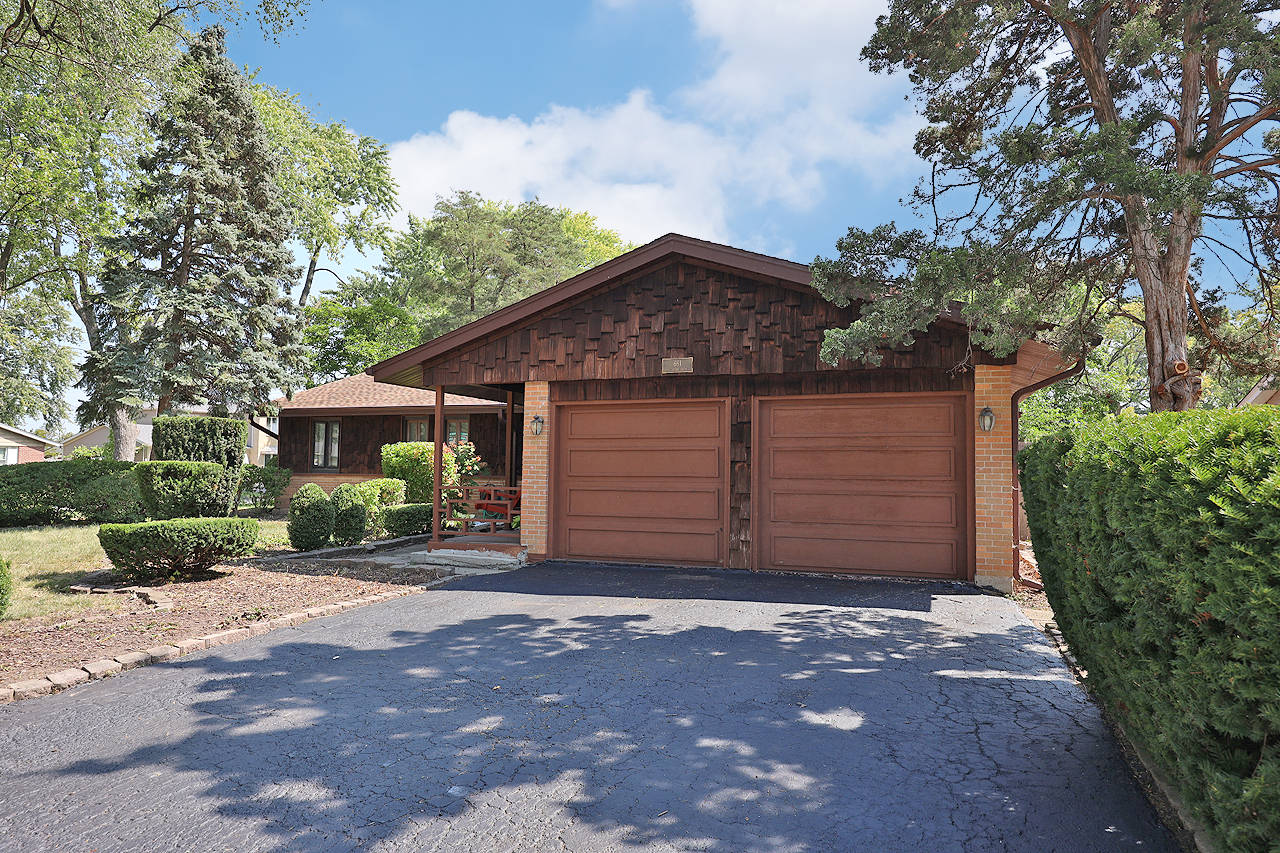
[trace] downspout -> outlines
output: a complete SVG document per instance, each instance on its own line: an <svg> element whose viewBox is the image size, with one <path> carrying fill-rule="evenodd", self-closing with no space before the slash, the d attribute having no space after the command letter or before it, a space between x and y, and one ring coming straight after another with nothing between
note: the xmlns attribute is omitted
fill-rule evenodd
<svg viewBox="0 0 1280 853"><path fill-rule="evenodd" d="M1086 363L1083 354L1073 367L1014 392L1011 398L1012 448L1012 459L1016 461L1012 468L1012 502L1013 534L1014 576L1018 582L1036 589L1043 589L1043 584L1021 577L1020 541L1018 527L1019 509L1021 502L1020 482L1017 471L1016 458L1019 448L1019 406L1022 399L1032 393L1082 373Z"/></svg>

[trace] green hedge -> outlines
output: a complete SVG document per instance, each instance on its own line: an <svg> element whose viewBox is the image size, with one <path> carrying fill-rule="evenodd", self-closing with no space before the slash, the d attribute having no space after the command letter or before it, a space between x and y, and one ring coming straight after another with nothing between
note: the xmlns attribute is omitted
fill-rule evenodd
<svg viewBox="0 0 1280 853"><path fill-rule="evenodd" d="M402 480L406 483L405 500L411 503L431 503L434 498L434 445L430 442L403 442L383 445L381 453L383 474L387 477ZM459 483L457 462L452 451L446 446L443 452L444 484L451 485Z"/></svg>
<svg viewBox="0 0 1280 853"><path fill-rule="evenodd" d="M306 551L313 550L323 547L328 543L333 531L335 516L334 506L321 487L314 483L306 483L293 496L290 503L287 528L290 544L295 550Z"/></svg>
<svg viewBox="0 0 1280 853"><path fill-rule="evenodd" d="M34 462L10 466L0 466L0 528L80 522L98 523L107 522L124 523L142 520L145 516L138 487L133 474L134 463L85 458L53 462Z"/></svg>
<svg viewBox="0 0 1280 853"><path fill-rule="evenodd" d="M335 488L330 497L334 510L333 539L339 545L351 546L360 543L365 537L368 512L355 483L344 483Z"/></svg>
<svg viewBox="0 0 1280 853"><path fill-rule="evenodd" d="M157 417L153 425L153 459L160 461L182 461L213 462L221 465L229 471L236 471L243 465L248 437L248 423L243 420L195 416Z"/></svg>
<svg viewBox="0 0 1280 853"><path fill-rule="evenodd" d="M234 497L225 467L213 462L156 461L137 463L134 469L140 488L142 503L150 518L157 520L202 517L226 517Z"/></svg>
<svg viewBox="0 0 1280 853"><path fill-rule="evenodd" d="M1204 411L1111 419L1075 434L1042 439L1019 454L1024 499L1040 571L1059 625L1088 676L1088 684L1119 718L1126 730L1161 763L1224 850L1257 853L1272 850L1280 832L1280 408L1260 405L1243 410Z"/></svg>
<svg viewBox="0 0 1280 853"><path fill-rule="evenodd" d="M384 513L384 521L388 534L391 538L432 532L432 505L428 503L411 503L388 507Z"/></svg>
<svg viewBox="0 0 1280 853"><path fill-rule="evenodd" d="M360 498L366 508L367 516L366 535L376 539L386 537L386 530L383 521L383 513L387 507L405 503L406 485L403 480L391 478L382 478L354 484Z"/></svg>
<svg viewBox="0 0 1280 853"><path fill-rule="evenodd" d="M13 585L13 579L10 560L0 557L0 617L2 617L7 609L12 597Z"/></svg>
<svg viewBox="0 0 1280 853"><path fill-rule="evenodd" d="M205 571L227 559L251 553L258 537L259 525L256 520L235 518L196 518L156 521L127 525L102 525L97 537L119 576L127 582L138 583L173 579Z"/></svg>
<svg viewBox="0 0 1280 853"><path fill-rule="evenodd" d="M242 467L238 494L235 502L238 507L243 497L247 497L255 513L262 515L271 512L289 484L292 473L291 469L278 467L278 461L272 457L263 466L247 465Z"/></svg>

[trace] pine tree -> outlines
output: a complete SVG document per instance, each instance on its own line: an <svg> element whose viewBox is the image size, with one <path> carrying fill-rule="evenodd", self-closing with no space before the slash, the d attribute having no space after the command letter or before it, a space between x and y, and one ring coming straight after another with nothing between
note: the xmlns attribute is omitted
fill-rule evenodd
<svg viewBox="0 0 1280 853"><path fill-rule="evenodd" d="M208 404L216 411L251 410L267 404L274 389L294 387L302 357L297 310L288 293L300 274L286 243L291 229L277 181L278 160L255 108L248 80L225 54L225 31L216 25L199 33L180 63L185 83L150 120L156 139L155 150L139 159L143 177L133 199L137 211L121 236L108 242L109 260L102 281L104 315L129 315L103 331L111 346L86 369L90 408L121 392L155 398L161 415L175 405Z"/></svg>

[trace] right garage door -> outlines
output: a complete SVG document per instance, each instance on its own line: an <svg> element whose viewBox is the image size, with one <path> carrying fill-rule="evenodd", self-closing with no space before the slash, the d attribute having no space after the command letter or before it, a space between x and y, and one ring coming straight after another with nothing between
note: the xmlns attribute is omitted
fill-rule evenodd
<svg viewBox="0 0 1280 853"><path fill-rule="evenodd" d="M968 573L967 405L965 397L912 395L892 398L831 397L760 399L757 412L756 487L757 566L772 569L964 579Z"/></svg>

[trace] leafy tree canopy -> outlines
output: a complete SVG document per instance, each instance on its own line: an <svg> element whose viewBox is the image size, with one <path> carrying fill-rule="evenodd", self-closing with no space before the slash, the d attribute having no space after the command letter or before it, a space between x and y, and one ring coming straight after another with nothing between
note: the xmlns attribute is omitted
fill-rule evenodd
<svg viewBox="0 0 1280 853"><path fill-rule="evenodd" d="M0 294L0 352L5 354L0 360L0 422L18 425L29 419L42 419L49 430L56 430L67 412L65 393L74 377L72 349L65 343L74 333L69 312L61 304L43 299L31 288Z"/></svg>
<svg viewBox="0 0 1280 853"><path fill-rule="evenodd" d="M322 384L361 372L369 366L422 343L419 324L409 311L380 296L348 306L331 297L324 297L304 307L306 326L302 337L308 356L307 385Z"/></svg>
<svg viewBox="0 0 1280 853"><path fill-rule="evenodd" d="M336 298L345 305L368 304L380 298L407 310L415 317L421 340L429 340L581 272L632 248L614 231L600 227L591 214L547 206L536 200L515 204L484 199L476 193L462 191L438 200L432 218L425 219L410 215L407 230L392 237L384 251L384 259L375 272L343 286Z"/></svg>
<svg viewBox="0 0 1280 853"><path fill-rule="evenodd" d="M976 344L1006 355L1025 338L1040 335L1069 353L1082 351L1111 317L1124 315L1123 305L1139 300L1144 313L1132 319L1143 335L1151 410L1194 407L1203 392L1188 333L1188 318L1206 346L1241 372L1273 373L1277 370L1276 251L1280 239L1280 29L1274 24L1277 0L1142 1L1134 0L891 0L862 56L876 72L907 71L928 124L916 136L915 151L932 167L911 198L915 209L933 220L928 233L884 224L868 231L854 228L837 244L838 258L815 260L816 284L833 301L869 300L851 329L829 331L823 354L876 361L879 347L906 341L953 301L963 302ZM1252 303L1252 324L1235 327L1247 340L1217 330L1204 312L1208 271L1233 278L1232 289Z"/></svg>

